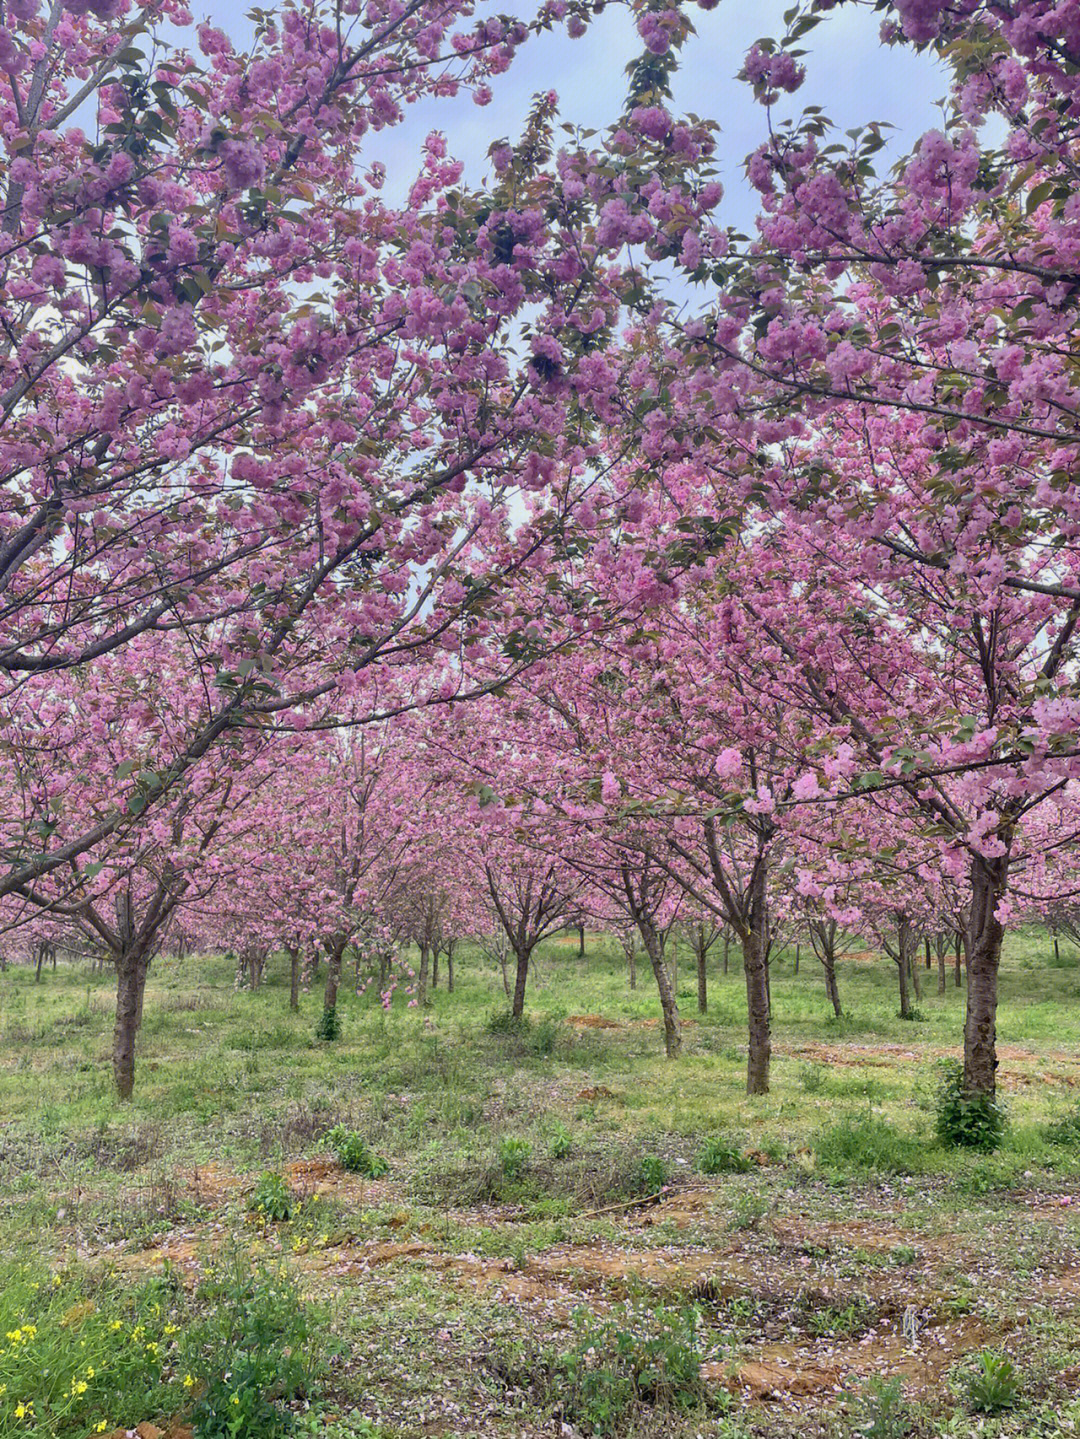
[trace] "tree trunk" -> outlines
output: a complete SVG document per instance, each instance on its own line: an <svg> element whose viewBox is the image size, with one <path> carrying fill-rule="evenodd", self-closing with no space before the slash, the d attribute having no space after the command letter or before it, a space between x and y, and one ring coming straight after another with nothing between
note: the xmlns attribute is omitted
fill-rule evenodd
<svg viewBox="0 0 1080 1439"><path fill-rule="evenodd" d="M655 977L661 1005L664 1028L665 1050L667 1058L677 1058L681 1049L681 1023L675 990L671 983L665 960L663 946L657 933L650 927L642 935Z"/></svg>
<svg viewBox="0 0 1080 1439"><path fill-rule="evenodd" d="M769 1093L769 1075L771 1055L771 1035L768 970L764 944L760 931L755 927L747 931L742 941L743 960L748 1006L748 1044L747 1093L752 1096Z"/></svg>
<svg viewBox="0 0 1080 1439"><path fill-rule="evenodd" d="M579 944L578 951L578 958L584 958L586 953L585 944L585 925L582 923L578 925Z"/></svg>
<svg viewBox="0 0 1080 1439"><path fill-rule="evenodd" d="M432 972L431 985L432 989L437 989L438 985L439 971L439 962L440 952L438 946L433 946L432 961Z"/></svg>
<svg viewBox="0 0 1080 1439"><path fill-rule="evenodd" d="M113 1046L113 1071L118 1097L125 1101L132 1096L134 1082L136 1037L142 1021L144 991L148 969L148 960L137 951L125 951L117 959L117 999Z"/></svg>
<svg viewBox="0 0 1080 1439"><path fill-rule="evenodd" d="M516 961L516 972L512 1004L512 1014L515 1019L523 1017L524 1003L531 950L527 948L515 949Z"/></svg>
<svg viewBox="0 0 1080 1439"><path fill-rule="evenodd" d="M694 945L697 969L697 986L698 1012L705 1015L708 1007L707 986L706 952L702 936L700 932Z"/></svg>
<svg viewBox="0 0 1080 1439"><path fill-rule="evenodd" d="M289 950L290 966L290 1010L295 1011L299 1010L300 964L299 951Z"/></svg>
<svg viewBox="0 0 1080 1439"><path fill-rule="evenodd" d="M921 979L916 954L917 940L909 947L907 962L915 994L916 1002L922 998L921 988Z"/></svg>
<svg viewBox="0 0 1080 1439"><path fill-rule="evenodd" d="M1003 928L996 916L996 908L1005 891L1008 871L1008 855L992 859L977 856L973 859L971 873L972 899L968 933L968 983L964 1046L964 1088L967 1093L994 1096L996 1092L996 1015L998 976L1003 935Z"/></svg>
<svg viewBox="0 0 1080 1439"><path fill-rule="evenodd" d="M725 930L723 937L723 947L722 962L723 974L726 976L729 972L729 952L730 938Z"/></svg>
<svg viewBox="0 0 1080 1439"><path fill-rule="evenodd" d="M954 965L954 979L956 988L962 987L963 954L965 946L964 934L958 933L954 943L955 958Z"/></svg>
<svg viewBox="0 0 1080 1439"><path fill-rule="evenodd" d="M340 979L342 957L344 946L335 945L328 958L328 965L324 991L324 1010L328 1011L336 1008L336 1004Z"/></svg>
<svg viewBox="0 0 1080 1439"><path fill-rule="evenodd" d="M938 941L938 991L939 995L945 995L947 987L947 980L945 956L946 948L946 940L942 939Z"/></svg>
<svg viewBox="0 0 1080 1439"><path fill-rule="evenodd" d="M447 989L448 993L454 993L453 947L447 949Z"/></svg>
<svg viewBox="0 0 1080 1439"><path fill-rule="evenodd" d="M418 978L417 997L419 1007L423 1008L429 1006L428 988L430 957L429 946L423 942L420 947L420 962Z"/></svg>
<svg viewBox="0 0 1080 1439"><path fill-rule="evenodd" d="M932 967L931 947L929 935L925 935L924 940L925 967L928 972Z"/></svg>
<svg viewBox="0 0 1080 1439"><path fill-rule="evenodd" d="M896 963L899 979L900 1007L900 1017L904 1019L910 1019L912 1014L908 988L908 977L909 965L907 953L902 943Z"/></svg>
<svg viewBox="0 0 1080 1439"><path fill-rule="evenodd" d="M830 954L822 960L824 971L826 992L837 1018L842 1018L842 1010L837 981L835 955Z"/></svg>
<svg viewBox="0 0 1080 1439"><path fill-rule="evenodd" d="M37 946L37 956L35 978L35 982L40 982L42 968L45 957L45 947L43 942L39 942Z"/></svg>
<svg viewBox="0 0 1080 1439"><path fill-rule="evenodd" d="M799 972L801 944L797 942L795 947L795 951L793 972L796 976Z"/></svg>
<svg viewBox="0 0 1080 1439"><path fill-rule="evenodd" d="M1058 936L1055 934L1053 938L1053 942L1055 962L1056 964L1060 961Z"/></svg>

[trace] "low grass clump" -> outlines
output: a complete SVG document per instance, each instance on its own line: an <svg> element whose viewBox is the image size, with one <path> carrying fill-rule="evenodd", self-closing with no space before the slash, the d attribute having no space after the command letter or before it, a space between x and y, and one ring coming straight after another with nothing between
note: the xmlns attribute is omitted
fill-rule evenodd
<svg viewBox="0 0 1080 1439"><path fill-rule="evenodd" d="M916 1173L920 1167L920 1148L914 1139L902 1133L886 1120L872 1115L860 1117L848 1116L820 1131L813 1145L819 1164L842 1174L848 1172L902 1175Z"/></svg>

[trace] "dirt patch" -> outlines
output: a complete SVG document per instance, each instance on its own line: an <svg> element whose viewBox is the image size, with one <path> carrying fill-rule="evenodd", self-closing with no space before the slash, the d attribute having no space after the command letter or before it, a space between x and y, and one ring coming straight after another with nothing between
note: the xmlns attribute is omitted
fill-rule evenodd
<svg viewBox="0 0 1080 1439"><path fill-rule="evenodd" d="M807 1059L817 1063L846 1067L858 1066L881 1067L901 1063L925 1062L945 1058L959 1059L962 1051L956 1046L919 1046L914 1048L897 1043L860 1044L809 1041L794 1045L777 1044L773 1052L790 1057ZM1014 1046L998 1045L997 1054L1000 1062L1038 1064L1052 1063L1080 1068L1080 1055L1066 1052L1039 1053ZM1065 1076L1054 1075L1054 1082L1069 1082ZM1016 1071L1004 1071L1006 1075Z"/></svg>
<svg viewBox="0 0 1080 1439"><path fill-rule="evenodd" d="M401 1186L385 1179L371 1179L346 1170L334 1160L326 1158L315 1158L295 1161L285 1166L284 1174L292 1190L302 1198L317 1195L349 1203L376 1206L401 1200Z"/></svg>
<svg viewBox="0 0 1080 1439"><path fill-rule="evenodd" d="M592 1014L590 1015L574 1015L568 1016L565 1022L572 1027L587 1029L608 1029L615 1030L621 1027L620 1023L599 1015Z"/></svg>
<svg viewBox="0 0 1080 1439"><path fill-rule="evenodd" d="M244 1179L214 1163L210 1162L192 1169L178 1171L176 1176L185 1193L201 1208L217 1208L237 1197L250 1185Z"/></svg>
<svg viewBox="0 0 1080 1439"><path fill-rule="evenodd" d="M910 1338L902 1334L869 1334L858 1340L844 1343L781 1344L761 1346L752 1358L733 1367L723 1364L703 1365L703 1376L752 1401L780 1401L841 1392L852 1383L874 1376L900 1379L909 1398L931 1401L942 1394L945 1377L958 1362L992 1342L1001 1332L972 1317L928 1327Z"/></svg>

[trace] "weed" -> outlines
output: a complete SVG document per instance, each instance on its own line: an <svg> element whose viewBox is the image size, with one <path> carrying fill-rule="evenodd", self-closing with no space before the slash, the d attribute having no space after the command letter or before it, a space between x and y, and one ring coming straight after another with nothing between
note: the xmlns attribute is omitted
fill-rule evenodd
<svg viewBox="0 0 1080 1439"><path fill-rule="evenodd" d="M702 1174L711 1175L733 1172L745 1172L752 1167L752 1161L746 1158L732 1141L721 1135L706 1138L698 1156L698 1168Z"/></svg>
<svg viewBox="0 0 1080 1439"><path fill-rule="evenodd" d="M867 1439L903 1439L909 1432L911 1423L903 1397L902 1384L898 1378L886 1379L874 1375L860 1397L860 1418L855 1433Z"/></svg>
<svg viewBox="0 0 1080 1439"><path fill-rule="evenodd" d="M914 1172L919 1166L919 1150L914 1140L901 1134L885 1120L871 1116L860 1118L848 1117L820 1131L815 1142L815 1152L820 1163L840 1171L859 1170L890 1174L905 1174Z"/></svg>
<svg viewBox="0 0 1080 1439"><path fill-rule="evenodd" d="M755 1229L768 1211L768 1203L764 1196L753 1191L737 1194L729 1221L729 1229L738 1232Z"/></svg>
<svg viewBox="0 0 1080 1439"><path fill-rule="evenodd" d="M0 1431L2 1438L27 1433L77 1439L96 1429L138 1423L171 1401L163 1371L178 1325L170 1321L168 1288L158 1279L126 1294L111 1281L92 1285L85 1276L52 1275L37 1266L23 1266L0 1271L0 1334L4 1335L0 1361Z"/></svg>
<svg viewBox="0 0 1080 1439"><path fill-rule="evenodd" d="M510 1181L515 1181L521 1178L527 1169L531 1153L531 1146L527 1140L514 1137L506 1137L499 1144L499 1159L503 1175Z"/></svg>
<svg viewBox="0 0 1080 1439"><path fill-rule="evenodd" d="M566 1418L586 1435L609 1436L622 1432L637 1406L685 1413L705 1404L708 1394L701 1377L701 1362L697 1339L697 1314L692 1308L680 1311L659 1310L632 1312L623 1320L598 1321L590 1311L578 1310L574 1313L575 1343L571 1349L555 1357L552 1367Z"/></svg>
<svg viewBox="0 0 1080 1439"><path fill-rule="evenodd" d="M516 1036L521 1035L529 1031L531 1024L526 1015L515 1016L511 1011L501 1009L492 1013L487 1020L486 1027L489 1034L499 1036Z"/></svg>
<svg viewBox="0 0 1080 1439"><path fill-rule="evenodd" d="M557 1020L549 1016L541 1020L532 1033L529 1046L534 1054L540 1057L550 1057L555 1051L561 1032L561 1025Z"/></svg>
<svg viewBox="0 0 1080 1439"><path fill-rule="evenodd" d="M572 1135L565 1125L557 1121L552 1130L552 1135L549 1146L549 1153L552 1159L564 1159L571 1153L573 1146Z"/></svg>
<svg viewBox="0 0 1080 1439"><path fill-rule="evenodd" d="M964 1387L969 1405L976 1412L992 1414L1014 1407L1018 1399L1021 1387L1021 1377L1009 1357L990 1351L982 1351L976 1358L977 1367L967 1376Z"/></svg>
<svg viewBox="0 0 1080 1439"><path fill-rule="evenodd" d="M256 1267L237 1250L209 1270L195 1297L200 1315L184 1329L179 1352L194 1400L190 1422L201 1439L275 1439L291 1430L292 1417L287 1406L291 1401L312 1396L325 1360L315 1343L326 1317L311 1311L282 1267Z"/></svg>
<svg viewBox="0 0 1080 1439"><path fill-rule="evenodd" d="M641 1189L644 1193L653 1194L662 1190L667 1182L667 1167L664 1161L660 1156L653 1154L647 1154L642 1157L639 1165L638 1174Z"/></svg>
<svg viewBox="0 0 1080 1439"><path fill-rule="evenodd" d="M321 1012L315 1028L315 1035L316 1039L328 1042L336 1042L341 1036L342 1031L341 1022L335 1005L324 1008Z"/></svg>
<svg viewBox="0 0 1080 1439"><path fill-rule="evenodd" d="M325 1141L332 1150L341 1166L347 1170L373 1179L383 1177L389 1170L389 1163L384 1157L374 1152L358 1132L347 1128L339 1123L325 1135Z"/></svg>
<svg viewBox="0 0 1080 1439"><path fill-rule="evenodd" d="M294 1200L287 1183L282 1175L267 1170L260 1178L251 1196L249 1207L250 1211L268 1222L278 1222L290 1219L295 1207Z"/></svg>
<svg viewBox="0 0 1080 1439"><path fill-rule="evenodd" d="M1076 1104L1052 1122L1043 1127L1042 1136L1047 1142L1069 1148L1080 1148L1080 1104Z"/></svg>

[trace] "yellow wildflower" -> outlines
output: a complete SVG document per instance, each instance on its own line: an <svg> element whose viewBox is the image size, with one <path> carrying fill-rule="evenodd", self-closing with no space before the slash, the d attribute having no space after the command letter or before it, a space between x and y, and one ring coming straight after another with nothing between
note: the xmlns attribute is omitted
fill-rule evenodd
<svg viewBox="0 0 1080 1439"><path fill-rule="evenodd" d="M183 1384L186 1389L190 1389L194 1387L195 1380L193 1378L190 1373L184 1375Z"/></svg>

